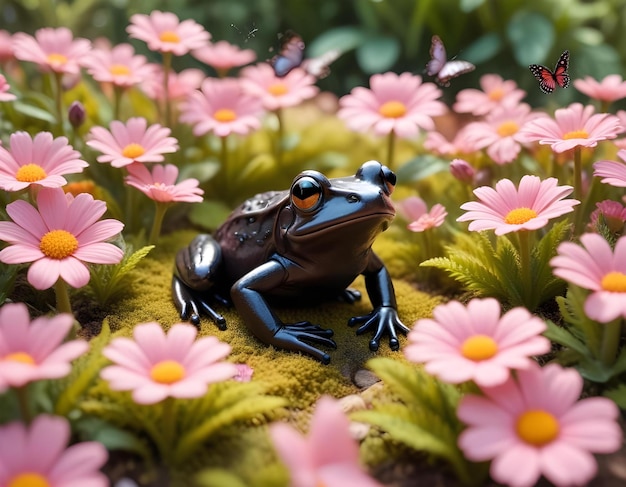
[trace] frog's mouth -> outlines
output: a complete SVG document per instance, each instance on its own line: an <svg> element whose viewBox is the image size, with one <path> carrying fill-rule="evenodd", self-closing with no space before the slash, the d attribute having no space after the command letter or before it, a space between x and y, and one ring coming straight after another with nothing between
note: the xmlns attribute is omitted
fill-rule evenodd
<svg viewBox="0 0 626 487"><path fill-rule="evenodd" d="M337 220L331 224L321 226L311 225L311 222L297 228L292 228L289 232L294 239L302 238L313 235L324 235L333 232L337 232L347 228L353 229L353 233L355 238L363 237L363 233L367 232L368 236L372 237L387 230L391 222L395 216L395 212L391 211L382 211L375 213L370 213L359 216L354 216L341 220ZM374 225L369 222L372 220L379 221L378 225ZM358 228L362 226L366 226L366 228Z"/></svg>

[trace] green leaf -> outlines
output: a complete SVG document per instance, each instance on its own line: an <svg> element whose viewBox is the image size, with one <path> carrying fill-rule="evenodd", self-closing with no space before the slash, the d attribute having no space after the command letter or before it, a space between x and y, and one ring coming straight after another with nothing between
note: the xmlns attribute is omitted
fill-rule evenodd
<svg viewBox="0 0 626 487"><path fill-rule="evenodd" d="M423 154L415 157L404 164L395 171L397 176L398 184L406 184L419 181L425 178L442 171L447 171L449 167L449 161L443 159L430 154Z"/></svg>
<svg viewBox="0 0 626 487"><path fill-rule="evenodd" d="M576 51L575 56L570 59L572 67L571 72L573 76L581 75L592 73L594 78L599 80L610 74L623 71L624 66L620 55L616 48L606 43L602 43L598 45L581 45Z"/></svg>
<svg viewBox="0 0 626 487"><path fill-rule="evenodd" d="M552 341L569 348L581 356L589 356L590 352L585 345L585 344L578 339L569 331L565 328L557 325L550 320L546 320L547 330L542 334Z"/></svg>
<svg viewBox="0 0 626 487"><path fill-rule="evenodd" d="M518 63L523 66L535 63L544 63L552 49L555 38L555 33L553 25L550 20L540 13L523 10L519 10L510 20L507 26L506 31L509 40L512 44L514 57Z"/></svg>
<svg viewBox="0 0 626 487"><path fill-rule="evenodd" d="M219 172L221 165L216 160L206 160L204 161L196 162L192 164L185 165L180 171L179 180L190 178L194 178L202 183L210 180Z"/></svg>
<svg viewBox="0 0 626 487"><path fill-rule="evenodd" d="M29 117L46 122L52 124L56 124L56 118L51 112L46 110L26 103L20 100L15 100L12 105L15 110L20 113Z"/></svg>
<svg viewBox="0 0 626 487"><path fill-rule="evenodd" d="M491 59L501 51L504 46L502 39L497 33L489 33L480 37L463 50L462 55L463 59L473 63L483 63Z"/></svg>
<svg viewBox="0 0 626 487"><path fill-rule="evenodd" d="M101 443L109 450L120 450L132 452L139 454L145 459L149 459L151 455L149 448L137 435L126 429L111 424L104 420L94 417L84 417L75 422L75 427L85 439Z"/></svg>
<svg viewBox="0 0 626 487"><path fill-rule="evenodd" d="M14 264L10 264L0 263L0 304L5 302L9 295L12 293L19 268L19 266Z"/></svg>
<svg viewBox="0 0 626 487"><path fill-rule="evenodd" d="M398 38L387 36L371 36L358 46L356 52L357 61L361 69L367 74L371 74L384 72L390 69L397 62L400 52L400 44Z"/></svg>
<svg viewBox="0 0 626 487"><path fill-rule="evenodd" d="M626 410L626 384L620 384L617 388L604 392L604 396L609 398L615 402L620 409Z"/></svg>
<svg viewBox="0 0 626 487"><path fill-rule="evenodd" d="M317 57L331 50L336 49L345 52L354 49L362 43L365 37L365 33L361 28L350 26L343 26L329 29L325 31L308 44L307 49L308 56Z"/></svg>
<svg viewBox="0 0 626 487"><path fill-rule="evenodd" d="M231 212L231 208L221 201L215 200L206 200L196 204L194 204L189 213L189 220L195 225L208 230L213 230L223 223Z"/></svg>
<svg viewBox="0 0 626 487"><path fill-rule="evenodd" d="M485 0L460 0L460 8L462 12L467 13L471 12L479 7L484 4Z"/></svg>
<svg viewBox="0 0 626 487"><path fill-rule="evenodd" d="M234 474L224 469L213 468L204 470L196 476L196 481L200 487L221 487L225 486L232 487L247 487L245 482L240 478Z"/></svg>

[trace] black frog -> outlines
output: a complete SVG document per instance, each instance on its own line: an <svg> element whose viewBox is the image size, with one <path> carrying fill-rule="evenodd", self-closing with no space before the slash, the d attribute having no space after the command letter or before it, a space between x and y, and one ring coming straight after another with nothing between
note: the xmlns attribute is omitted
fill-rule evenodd
<svg viewBox="0 0 626 487"><path fill-rule="evenodd" d="M245 201L213 235L199 234L189 245L178 252L172 286L174 299L182 319L199 324L201 311L207 313L221 329L225 329L225 319L213 309L212 302L233 303L249 330L261 341L279 348L306 353L327 364L331 357L315 345L336 348L331 331L309 322L283 323L273 311L274 304L312 303L339 297L351 303L360 298L358 291L347 288L358 275L364 274L367 292L374 308L368 315L350 318L348 325L360 325L356 334L374 331L368 347L377 351L382 336L388 333L391 350L399 350L398 331L405 333L409 330L399 319L392 281L385 266L371 248L377 235L386 229L396 214L390 198L397 178L390 169L376 161L367 161L359 168L354 176L329 179L319 172L308 170L295 177L289 191L265 192Z"/></svg>

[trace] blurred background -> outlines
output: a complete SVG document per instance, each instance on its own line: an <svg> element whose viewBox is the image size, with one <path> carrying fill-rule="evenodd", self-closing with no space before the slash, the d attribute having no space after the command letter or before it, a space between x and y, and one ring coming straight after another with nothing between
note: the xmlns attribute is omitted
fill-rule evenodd
<svg viewBox="0 0 626 487"><path fill-rule="evenodd" d="M622 73L626 56L626 0L310 0L52 0L0 0L0 28L13 32L22 31L30 33L43 26L67 26L78 36L92 39L103 35L115 43L129 40L125 30L131 15L138 12L147 13L155 9L175 12L181 19L193 18L211 32L214 41L222 39L257 52L259 60L269 59L279 44L279 34L289 29L298 32L306 42L309 56L316 56L334 47L345 51L342 57L333 63L331 75L319 83L322 88L342 96L358 85L367 86L370 74L387 71L421 73L429 57L430 37L437 33L446 45L448 56L470 61L477 65L476 71L456 79L446 91L446 101L451 101L459 89L478 86L478 78L485 73L498 73L505 78L513 79L530 94L526 100L533 105L547 105L546 96L540 92L528 68L530 63L541 63L552 69L562 51L568 48L571 52L570 73L573 79L590 75L598 80L610 73ZM562 105L575 100L581 96L571 89L557 91L549 101ZM176 69L202 66L189 55L177 60ZM139 52L152 56L143 43L132 40L133 44Z"/></svg>

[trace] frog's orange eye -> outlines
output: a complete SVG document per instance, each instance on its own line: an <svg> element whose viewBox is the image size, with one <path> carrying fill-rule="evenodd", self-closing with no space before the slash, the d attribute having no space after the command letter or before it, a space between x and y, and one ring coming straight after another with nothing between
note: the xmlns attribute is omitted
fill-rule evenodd
<svg viewBox="0 0 626 487"><path fill-rule="evenodd" d="M322 187L316 180L310 177L303 177L295 182L292 187L291 196L291 200L294 206L300 210L309 211L315 208L321 200L322 192Z"/></svg>

